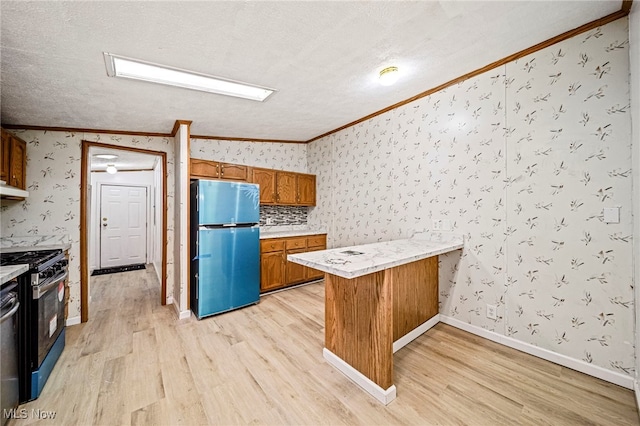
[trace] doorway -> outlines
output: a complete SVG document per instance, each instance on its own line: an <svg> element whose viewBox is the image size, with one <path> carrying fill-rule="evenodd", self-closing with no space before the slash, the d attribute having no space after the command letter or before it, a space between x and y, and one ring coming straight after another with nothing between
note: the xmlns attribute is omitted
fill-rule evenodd
<svg viewBox="0 0 640 426"><path fill-rule="evenodd" d="M99 212L97 225L99 230L100 249L98 269L112 268L128 265L151 263L152 259L147 258L147 247L148 233L151 229L147 225L149 221L147 209L147 187L141 186L111 185L103 184L99 186L99 204L95 210Z"/></svg>
<svg viewBox="0 0 640 426"><path fill-rule="evenodd" d="M90 291L90 274L93 270L131 264L153 264L160 284L161 304L166 305L167 237L167 189L166 172L167 168L166 153L162 152L86 141L82 141L81 216L80 228L81 298L81 321L86 322L89 317Z"/></svg>

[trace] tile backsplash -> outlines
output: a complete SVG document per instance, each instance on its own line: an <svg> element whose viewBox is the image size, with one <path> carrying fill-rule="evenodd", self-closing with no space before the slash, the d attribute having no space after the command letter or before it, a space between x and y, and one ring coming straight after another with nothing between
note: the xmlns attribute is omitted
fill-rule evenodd
<svg viewBox="0 0 640 426"><path fill-rule="evenodd" d="M272 206L262 205L260 208L260 226L271 225L269 226L296 225L307 225L308 207L302 206ZM271 223L267 223L267 219L271 219Z"/></svg>

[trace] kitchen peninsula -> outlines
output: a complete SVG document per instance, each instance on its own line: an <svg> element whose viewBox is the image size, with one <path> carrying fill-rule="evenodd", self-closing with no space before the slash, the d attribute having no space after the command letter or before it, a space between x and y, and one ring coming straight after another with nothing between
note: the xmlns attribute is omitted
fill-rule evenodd
<svg viewBox="0 0 640 426"><path fill-rule="evenodd" d="M289 255L288 260L325 272L325 346L323 353L326 360L382 403L387 404L396 398L396 389L393 383L393 353L407 344L436 324L438 311L438 255L463 248L463 236L448 233L424 232L407 239Z"/></svg>

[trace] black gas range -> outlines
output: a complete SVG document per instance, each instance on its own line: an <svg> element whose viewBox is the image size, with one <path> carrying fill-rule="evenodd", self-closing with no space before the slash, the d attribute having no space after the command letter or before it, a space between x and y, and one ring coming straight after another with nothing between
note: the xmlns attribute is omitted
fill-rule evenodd
<svg viewBox="0 0 640 426"><path fill-rule="evenodd" d="M64 347L65 341L65 298L68 276L68 262L62 250L27 250L16 252L0 252L0 266L24 264L29 265L29 271L19 277L18 293L21 303L18 320L18 334L20 397L20 403L35 399L39 396Z"/></svg>

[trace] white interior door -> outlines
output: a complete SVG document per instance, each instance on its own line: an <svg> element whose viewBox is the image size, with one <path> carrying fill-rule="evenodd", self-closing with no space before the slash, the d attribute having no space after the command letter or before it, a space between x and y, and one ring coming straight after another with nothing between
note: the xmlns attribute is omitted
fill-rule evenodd
<svg viewBox="0 0 640 426"><path fill-rule="evenodd" d="M100 268L104 268L135 264L146 263L147 237L147 187L111 185L102 185L100 197Z"/></svg>

